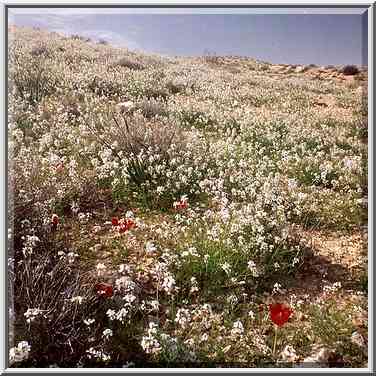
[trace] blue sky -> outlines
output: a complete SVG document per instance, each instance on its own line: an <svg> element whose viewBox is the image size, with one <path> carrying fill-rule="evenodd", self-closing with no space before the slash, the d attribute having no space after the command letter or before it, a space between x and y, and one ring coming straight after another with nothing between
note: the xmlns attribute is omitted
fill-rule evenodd
<svg viewBox="0 0 376 376"><path fill-rule="evenodd" d="M9 22L21 26L36 26L41 28L66 34L78 34L95 39L104 39L116 46L124 46L130 49L176 56L193 56L202 55L206 51L220 55L234 55L247 56L274 63L333 65L346 64L365 64L366 24L360 10L355 10L358 14L335 14L329 10L309 14L312 10L287 11L282 14L272 14L271 9L252 11L257 14L251 14L240 11L236 15L208 9L191 11L192 14L185 14L180 10L176 10L174 14L154 10L152 14L145 14L148 9L131 10L119 9L115 10L107 9L9 9Z"/></svg>

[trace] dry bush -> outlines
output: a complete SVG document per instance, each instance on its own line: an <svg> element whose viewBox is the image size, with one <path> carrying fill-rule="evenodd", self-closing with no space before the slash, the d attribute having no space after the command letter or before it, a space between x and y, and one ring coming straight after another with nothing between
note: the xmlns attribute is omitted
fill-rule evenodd
<svg viewBox="0 0 376 376"><path fill-rule="evenodd" d="M31 345L31 351L27 366L47 366L55 363L66 366L75 366L83 358L88 347L87 339L88 333L87 328L83 321L89 317L98 315L100 310L99 299L95 294L94 288L95 280L88 275L82 272L76 264L70 264L66 258L62 259L57 255L59 249L53 235L41 230L39 236L40 240L30 255L24 255L22 251L23 244L15 242L14 259L14 270L9 271L9 281L14 295L10 297L14 303L13 330L14 341L27 340ZM25 314L29 309L37 309L41 312L29 324L26 320ZM71 301L71 299L78 296L83 298L82 303ZM23 229L17 226L15 230L17 234L24 233Z"/></svg>
<svg viewBox="0 0 376 376"><path fill-rule="evenodd" d="M187 147L186 135L178 128L160 119L147 119L140 114L136 114L132 117L123 115L113 116L102 129L92 129L93 140L99 138L104 148L112 151L112 155L117 157L121 164L119 173L124 175L124 179L118 179L115 186L112 186L112 192L113 200L117 202L123 202L136 199L138 205L150 208L171 207L173 198L187 191L187 187L176 188L171 187L162 195L156 194L158 187L166 183L166 168L172 172L173 168L170 164L173 158L184 158L184 154ZM163 165L163 172L158 168Z"/></svg>
<svg viewBox="0 0 376 376"><path fill-rule="evenodd" d="M151 119L147 119L142 116L128 116L125 114L118 114L111 113L106 122L101 124L95 123L95 127L88 125L94 138L98 140L105 146L111 149L116 153L121 151L127 155L132 155L136 157L141 151L149 149L157 150L165 155L173 143L178 147L183 145L185 139L182 130L166 122ZM115 143L118 144L115 151L111 145Z"/></svg>
<svg viewBox="0 0 376 376"><path fill-rule="evenodd" d="M185 84L176 80L169 80L166 84L166 88L168 89L171 94L177 94L185 91L186 87Z"/></svg>
<svg viewBox="0 0 376 376"><path fill-rule="evenodd" d="M167 101L168 97L169 97L169 93L167 89L162 87L154 86L155 87L151 87L145 88L144 92L144 96L149 99L156 99L160 100Z"/></svg>
<svg viewBox="0 0 376 376"><path fill-rule="evenodd" d="M115 66L125 67L130 69L133 70L141 70L145 69L145 68L144 64L133 58L129 57L123 57L115 63Z"/></svg>
<svg viewBox="0 0 376 376"><path fill-rule="evenodd" d="M353 65L346 65L341 69L341 73L343 73L345 75L357 75L359 72L359 70L357 66Z"/></svg>
<svg viewBox="0 0 376 376"><path fill-rule="evenodd" d="M162 102L159 101L152 98L150 99L145 98L140 101L141 102L136 103L136 108L140 110L143 116L149 119L154 117L157 116L166 116L168 112L167 111L166 105Z"/></svg>
<svg viewBox="0 0 376 376"><path fill-rule="evenodd" d="M222 60L220 56L217 56L215 52L212 52L206 49L204 52L203 59L203 61L209 64L211 64L216 65L221 63L222 61Z"/></svg>
<svg viewBox="0 0 376 376"><path fill-rule="evenodd" d="M72 34L70 37L70 39L75 40L79 40L84 41L87 39L83 36L81 36L77 34Z"/></svg>
<svg viewBox="0 0 376 376"><path fill-rule="evenodd" d="M204 56L204 61L209 64L217 65L221 63L221 58L220 56L212 55L206 55L208 56Z"/></svg>
<svg viewBox="0 0 376 376"><path fill-rule="evenodd" d="M47 47L48 46L42 45L34 47L31 51L31 55L35 57L42 56L49 56L49 51Z"/></svg>
<svg viewBox="0 0 376 376"><path fill-rule="evenodd" d="M27 100L32 104L40 102L43 97L53 94L55 92L60 80L59 75L48 67L45 61L41 57L29 59L25 57L21 59L15 56L15 61L11 65L10 78L11 82L15 85L17 93L20 97Z"/></svg>
<svg viewBox="0 0 376 376"><path fill-rule="evenodd" d="M92 92L100 96L112 97L115 96L121 96L124 92L125 89L123 83L115 81L104 77L94 76L88 84L88 89Z"/></svg>

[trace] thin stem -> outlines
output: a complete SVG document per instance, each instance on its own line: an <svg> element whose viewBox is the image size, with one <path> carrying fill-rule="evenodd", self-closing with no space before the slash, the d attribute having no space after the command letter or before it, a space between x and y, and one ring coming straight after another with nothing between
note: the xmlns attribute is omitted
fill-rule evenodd
<svg viewBox="0 0 376 376"><path fill-rule="evenodd" d="M273 352L272 354L274 358L275 355L276 346L277 340L277 332L278 330L276 326L275 328L275 335L273 347Z"/></svg>

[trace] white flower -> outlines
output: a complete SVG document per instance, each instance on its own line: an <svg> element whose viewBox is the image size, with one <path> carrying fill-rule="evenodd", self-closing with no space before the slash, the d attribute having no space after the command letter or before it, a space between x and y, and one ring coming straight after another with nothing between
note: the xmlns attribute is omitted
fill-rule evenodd
<svg viewBox="0 0 376 376"><path fill-rule="evenodd" d="M234 335L238 335L243 334L244 330L244 328L242 323L239 319L238 321L234 322L232 330L231 329L231 334Z"/></svg>
<svg viewBox="0 0 376 376"><path fill-rule="evenodd" d="M184 344L185 344L191 347L193 346L195 342L193 338L190 338L186 340L185 339Z"/></svg>
<svg viewBox="0 0 376 376"><path fill-rule="evenodd" d="M231 272L231 265L229 263L225 262L226 263L221 264L221 268L224 270L227 275L229 275Z"/></svg>
<svg viewBox="0 0 376 376"><path fill-rule="evenodd" d="M131 211L127 211L125 215L125 217L131 219L129 218L134 218L134 213Z"/></svg>
<svg viewBox="0 0 376 376"><path fill-rule="evenodd" d="M174 292L175 285L176 283L174 278L170 275L166 275L163 280L161 288L169 294L172 294L173 290Z"/></svg>
<svg viewBox="0 0 376 376"><path fill-rule="evenodd" d="M35 320L35 318L43 313L43 311L37 308L30 308L32 309L28 309L24 314L27 320L25 320L29 323L30 323Z"/></svg>
<svg viewBox="0 0 376 376"><path fill-rule="evenodd" d="M28 358L31 347L27 341L22 341L18 343L16 347L11 348L9 351L9 360L10 364L12 364L16 362L20 362L27 359Z"/></svg>
<svg viewBox="0 0 376 376"><path fill-rule="evenodd" d="M147 241L146 246L145 244L146 253L148 254L152 254L157 251L157 247L154 245L152 241Z"/></svg>
<svg viewBox="0 0 376 376"><path fill-rule="evenodd" d="M199 291L198 284L198 283L195 277L191 277L191 286L190 293L192 294Z"/></svg>
<svg viewBox="0 0 376 376"><path fill-rule="evenodd" d="M123 301L124 299L127 303L131 304L130 303L134 302L137 298L137 297L131 294L127 294L123 297Z"/></svg>
<svg viewBox="0 0 376 376"><path fill-rule="evenodd" d="M187 309L181 308L176 312L175 322L179 324L183 329L186 328L191 319L190 313Z"/></svg>
<svg viewBox="0 0 376 376"><path fill-rule="evenodd" d="M159 302L156 300L151 301L149 303L150 305L152 310L157 311L159 310Z"/></svg>
<svg viewBox="0 0 376 376"><path fill-rule="evenodd" d="M128 306L125 306L119 310L116 315L116 319L122 322L123 324L125 320L129 314L130 310L129 312Z"/></svg>
<svg viewBox="0 0 376 376"><path fill-rule="evenodd" d="M367 345L365 340L363 336L358 332L353 332L351 336L351 342L355 344L364 350L367 348Z"/></svg>
<svg viewBox="0 0 376 376"><path fill-rule="evenodd" d="M115 280L115 284L117 289L120 290L124 290L125 293L129 293L130 294L134 292L137 288L137 287L136 283L129 277L127 276L123 276Z"/></svg>
<svg viewBox="0 0 376 376"><path fill-rule="evenodd" d="M228 304L233 305L233 306L237 304L239 299L238 298L235 294L232 294L228 296L227 299L226 298Z"/></svg>
<svg viewBox="0 0 376 376"><path fill-rule="evenodd" d="M92 230L94 232L92 233L97 233L101 231L102 229L102 227L98 225L95 225Z"/></svg>
<svg viewBox="0 0 376 376"><path fill-rule="evenodd" d="M102 263L98 263L96 266L97 271L98 275L102 275L105 270L106 270L106 266Z"/></svg>
<svg viewBox="0 0 376 376"><path fill-rule="evenodd" d="M206 333L205 333L201 336L200 341L201 342L205 342L209 339L209 335Z"/></svg>
<svg viewBox="0 0 376 376"><path fill-rule="evenodd" d="M122 365L122 368L130 368L135 366L135 363L131 362L127 362L126 364Z"/></svg>
<svg viewBox="0 0 376 376"><path fill-rule="evenodd" d="M255 315L253 311L251 309L248 313L248 315L253 321L255 319Z"/></svg>
<svg viewBox="0 0 376 376"><path fill-rule="evenodd" d="M259 272L256 265L254 261L250 260L248 263L248 268L251 272L253 277L259 277Z"/></svg>
<svg viewBox="0 0 376 376"><path fill-rule="evenodd" d="M76 303L81 304L83 302L84 298L81 296L75 296L77 297L73 297L69 300L73 303L78 302Z"/></svg>
<svg viewBox="0 0 376 376"><path fill-rule="evenodd" d="M103 361L107 361L111 359L109 355L106 354L102 351L95 350L92 346L90 349L85 352L88 354L89 359L93 358L98 359Z"/></svg>
<svg viewBox="0 0 376 376"><path fill-rule="evenodd" d="M131 269L129 265L128 265L123 264L119 265L119 273L123 274L121 273L129 274L131 273Z"/></svg>
<svg viewBox="0 0 376 376"><path fill-rule="evenodd" d="M102 334L103 334L103 338L104 336L107 340L108 338L113 336L113 331L110 329L108 328L104 330Z"/></svg>
<svg viewBox="0 0 376 376"><path fill-rule="evenodd" d="M112 320L115 320L116 316L116 311L111 309L108 309L106 313L106 314L112 322Z"/></svg>
<svg viewBox="0 0 376 376"><path fill-rule="evenodd" d="M86 217L85 213L80 212L79 214L78 212L78 218L81 223L86 223L87 221L87 215Z"/></svg>
<svg viewBox="0 0 376 376"><path fill-rule="evenodd" d="M68 261L70 264L74 263L75 259L80 256L78 254L73 252L69 252L67 255Z"/></svg>
<svg viewBox="0 0 376 376"><path fill-rule="evenodd" d="M282 288L281 284L277 283L275 283L272 291L272 294L280 293L282 292Z"/></svg>
<svg viewBox="0 0 376 376"><path fill-rule="evenodd" d="M292 346L288 345L287 345L281 353L280 355L281 355L282 360L286 362L293 363L298 359L298 357L295 350Z"/></svg>
<svg viewBox="0 0 376 376"><path fill-rule="evenodd" d="M161 349L161 347L158 341L153 337L148 336L144 336L142 339L141 344L142 347L147 354L153 354L158 353Z"/></svg>
<svg viewBox="0 0 376 376"><path fill-rule="evenodd" d="M95 319L85 319L84 322L87 326L89 326L95 322Z"/></svg>

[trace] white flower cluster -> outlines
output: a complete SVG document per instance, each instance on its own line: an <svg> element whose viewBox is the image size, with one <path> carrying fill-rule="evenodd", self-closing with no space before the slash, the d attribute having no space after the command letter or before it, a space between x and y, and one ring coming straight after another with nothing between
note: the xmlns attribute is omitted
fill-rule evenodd
<svg viewBox="0 0 376 376"><path fill-rule="evenodd" d="M334 293L340 290L342 286L341 283L342 282L335 282L331 285L325 285L323 288L323 292L326 294Z"/></svg>
<svg viewBox="0 0 376 376"><path fill-rule="evenodd" d="M239 320L233 323L233 327L231 331L231 333L233 336L242 335L244 332L244 328L242 322Z"/></svg>
<svg viewBox="0 0 376 376"><path fill-rule="evenodd" d="M40 240L37 236L33 235L26 235L26 237L22 251L25 257L29 256L33 254L33 250L35 247L40 241Z"/></svg>
<svg viewBox="0 0 376 376"><path fill-rule="evenodd" d="M186 329L188 326L191 320L191 315L189 310L187 309L181 308L180 307L176 313L175 322L180 325L183 329Z"/></svg>
<svg viewBox="0 0 376 376"><path fill-rule="evenodd" d="M253 277L259 277L260 275L260 274L255 262L251 260L248 263L248 269L250 270Z"/></svg>
<svg viewBox="0 0 376 376"><path fill-rule="evenodd" d="M108 339L113 336L113 332L112 329L107 328L107 329L104 330L102 334L105 339Z"/></svg>
<svg viewBox="0 0 376 376"><path fill-rule="evenodd" d="M16 362L21 362L28 359L30 351L31 351L31 347L27 341L22 341L18 343L16 347L12 347L9 351L9 360L10 364L12 364Z"/></svg>
<svg viewBox="0 0 376 376"><path fill-rule="evenodd" d="M147 336L143 336L143 337L141 341L141 345L144 351L148 354L156 354L160 352L161 350L161 346L159 342L156 338L158 331L158 325L153 322L149 322L149 327L147 331Z"/></svg>
<svg viewBox="0 0 376 376"><path fill-rule="evenodd" d="M24 315L26 318L27 323L30 323L36 319L36 317L43 315L45 317L46 317L44 313L47 311L44 311L37 308L29 308L24 314Z"/></svg>
<svg viewBox="0 0 376 376"><path fill-rule="evenodd" d="M88 358L91 359L96 359L105 362L109 362L107 361L111 360L111 356L100 350L97 350L92 347L86 351L86 353Z"/></svg>

